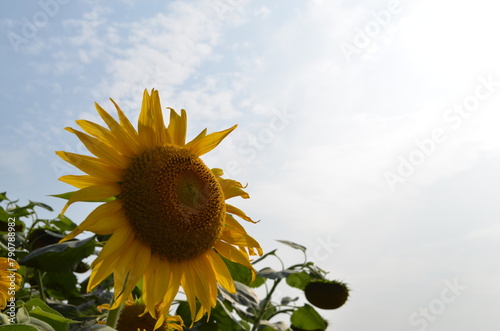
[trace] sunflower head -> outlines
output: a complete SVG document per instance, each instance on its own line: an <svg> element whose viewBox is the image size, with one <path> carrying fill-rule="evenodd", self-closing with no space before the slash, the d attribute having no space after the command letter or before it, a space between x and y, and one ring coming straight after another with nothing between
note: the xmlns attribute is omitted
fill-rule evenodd
<svg viewBox="0 0 500 331"><path fill-rule="evenodd" d="M169 125L165 125L158 92L154 90L150 94L145 90L137 130L114 101L118 116L117 121L96 103L97 111L109 128L84 120L76 121L84 132L70 128L66 129L75 134L94 156L81 155L60 151L58 155L87 174L63 176L59 179L78 188L72 195L63 211L71 204L78 201L93 201L106 199L106 203L99 206L73 231L62 240L68 240L85 231L111 236L94 262L89 284L89 291L113 272L114 277L115 293L113 308L122 304L140 279L143 278L143 300L147 311L154 316L155 308L160 304L162 313L157 323L162 323L181 285L188 300L194 322L216 305L217 283L231 292L235 291L232 278L221 256L247 267L255 273L249 260L252 255L263 254L260 246L245 230L235 217L254 223L243 211L227 203L228 199L236 197L249 198L242 185L234 180L224 178L222 169L209 169L199 157L214 149L237 125L223 131L207 134L206 128L191 141L186 142L187 116L184 110L179 113L170 108ZM201 309L196 309L196 301L201 302Z"/></svg>
<svg viewBox="0 0 500 331"><path fill-rule="evenodd" d="M20 267L18 263L14 260L10 258L0 257L0 310L3 310L7 305L7 301L11 301L13 297L10 293L18 291L20 287L22 280L22 276L16 272Z"/></svg>
<svg viewBox="0 0 500 331"><path fill-rule="evenodd" d="M175 316L168 316L162 325L157 325L157 320L148 313L146 312L146 306L140 300L132 301L127 299L120 312L117 323L116 328L117 331L152 331L156 330L160 331L177 330L183 331L182 327L184 324L181 317L177 315ZM159 314L158 310L155 314Z"/></svg>

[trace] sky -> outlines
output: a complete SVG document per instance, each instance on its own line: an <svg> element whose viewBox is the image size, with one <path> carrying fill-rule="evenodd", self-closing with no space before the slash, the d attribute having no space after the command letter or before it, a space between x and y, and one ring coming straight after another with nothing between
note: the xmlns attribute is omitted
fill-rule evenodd
<svg viewBox="0 0 500 331"><path fill-rule="evenodd" d="M276 248L287 264L302 260L300 253L275 241L279 238L306 245L308 257L329 272L328 278L344 280L353 289L347 305L335 311L321 311L333 330L442 331L478 330L491 331L500 328L500 258L499 170L500 162L500 47L498 41L500 23L494 1L366 1L317 0L295 1L224 0L162 1L24 0L0 2L0 129L3 135L0 144L1 189L12 199L43 201L60 211L64 202L48 195L73 190L56 178L77 172L54 154L59 150L86 153L81 143L63 128L76 127L75 120L86 119L102 123L92 104L96 102L113 114L112 97L133 121L137 122L143 89L159 89L163 107L188 110L188 140L205 128L212 133L239 124L217 149L202 158L208 166L224 169L226 176L247 184L252 199L233 202L260 223L246 227L267 252ZM78 224L96 205L80 203L69 208L67 215ZM294 295L283 288L283 295Z"/></svg>

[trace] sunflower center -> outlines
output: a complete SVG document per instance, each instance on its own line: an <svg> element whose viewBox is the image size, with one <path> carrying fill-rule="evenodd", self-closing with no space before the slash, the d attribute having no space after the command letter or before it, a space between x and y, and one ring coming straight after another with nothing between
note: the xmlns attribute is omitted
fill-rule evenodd
<svg viewBox="0 0 500 331"><path fill-rule="evenodd" d="M216 178L205 164L188 150L174 145L168 145L147 150L133 159L130 166L125 172L123 177L121 198L123 199L125 212L128 220L135 231L136 238L144 244L150 247L153 253L173 261L183 261L196 257L211 248L220 237L225 219L225 201L223 192Z"/></svg>

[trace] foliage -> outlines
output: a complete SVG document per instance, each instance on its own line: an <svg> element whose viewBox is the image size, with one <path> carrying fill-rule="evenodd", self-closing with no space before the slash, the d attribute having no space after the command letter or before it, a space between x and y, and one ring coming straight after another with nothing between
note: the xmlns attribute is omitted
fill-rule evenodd
<svg viewBox="0 0 500 331"><path fill-rule="evenodd" d="M6 307L0 315L0 330L41 331L114 330L104 324L108 315L107 311L102 311L97 307L111 302L114 281L110 277L90 292L86 292L89 273L89 262L98 254L107 238L103 236L95 236L59 243L65 235L77 225L62 214L51 220L37 218L36 209L41 208L51 212L53 208L43 203L31 201L25 205L18 205L18 201L8 199L6 193L0 193L0 257L9 257L14 259L22 266L17 272L22 275L23 281L15 296L15 307ZM287 296L277 297L279 293L294 288L305 292L306 298L314 305L307 290L308 285L313 283L334 284L341 287L343 297L332 297L332 292L323 298L319 292L319 302L335 302L335 307L339 306L338 302L347 300L348 288L344 283L328 281L325 277L327 273L312 262L307 260L306 247L289 241L278 241L304 254L304 262L285 268L275 249L253 262L256 269L271 258L278 259L283 267L279 271L268 267L262 267L255 278L248 268L228 260L224 260L235 282L237 293L230 293L219 287L218 303L209 317L192 324L188 305L181 295L176 302L175 313L183 318L186 330L252 330L325 330L328 324L313 306L299 303L304 298ZM141 296L140 284L134 291L134 295ZM265 293L263 298L259 297L258 292ZM71 195L58 197L67 199Z"/></svg>

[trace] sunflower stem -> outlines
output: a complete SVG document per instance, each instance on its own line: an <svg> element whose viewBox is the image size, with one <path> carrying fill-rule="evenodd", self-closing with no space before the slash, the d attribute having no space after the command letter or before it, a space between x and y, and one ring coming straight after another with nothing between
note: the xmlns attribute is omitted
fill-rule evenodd
<svg viewBox="0 0 500 331"><path fill-rule="evenodd" d="M267 309L267 307L271 299L272 295L281 281L283 279L278 279L274 282L273 286L269 292L264 300L258 315L256 319L254 320L254 324L251 331L255 331L259 328L260 322L265 313Z"/></svg>
<svg viewBox="0 0 500 331"><path fill-rule="evenodd" d="M36 280L38 284L38 289L40 294L40 298L45 304L46 302L46 298L43 283L42 278L43 278L40 270L35 270L35 274Z"/></svg>
<svg viewBox="0 0 500 331"><path fill-rule="evenodd" d="M109 311L108 314L106 321L106 325L111 327L115 329L122 307L122 305L121 305L115 309Z"/></svg>

